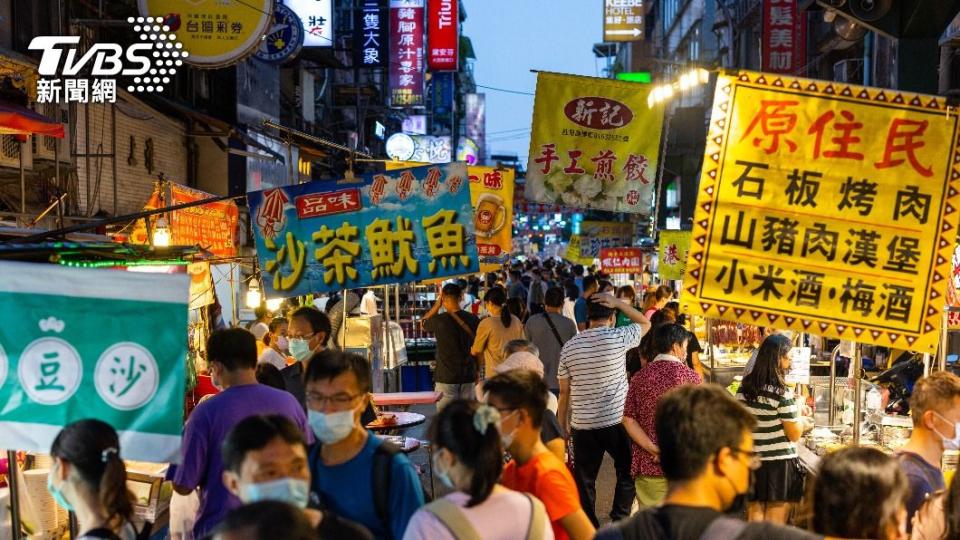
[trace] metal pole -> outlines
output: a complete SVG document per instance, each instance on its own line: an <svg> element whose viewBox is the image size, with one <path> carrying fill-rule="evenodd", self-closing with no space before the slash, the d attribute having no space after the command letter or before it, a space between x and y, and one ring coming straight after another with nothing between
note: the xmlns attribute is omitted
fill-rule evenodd
<svg viewBox="0 0 960 540"><path fill-rule="evenodd" d="M835 400L836 370L836 360L839 349L839 345L830 353L830 371L828 393L828 427L834 427L836 418L835 409L836 409Z"/></svg>
<svg viewBox="0 0 960 540"><path fill-rule="evenodd" d="M111 117L112 127L111 131L112 145L112 174L113 178L112 187L112 197L113 215L116 215L118 211L118 190L117 167L117 146L116 111L116 106L115 103L111 105Z"/></svg>
<svg viewBox="0 0 960 540"><path fill-rule="evenodd" d="M854 372L855 379L854 392L855 393L854 404L853 445L859 445L861 436L861 418L862 408L861 404L862 378L860 374L862 361L861 356L861 345L857 342L854 347L854 357L851 368Z"/></svg>
<svg viewBox="0 0 960 540"><path fill-rule="evenodd" d="M710 382L712 383L716 382L715 365L715 349L713 345L713 323L711 319L705 317L705 321L707 329L707 338L710 360Z"/></svg>
<svg viewBox="0 0 960 540"><path fill-rule="evenodd" d="M20 186L21 208L21 214L27 214L26 197L26 190L25 175L23 159L24 145L22 141L19 145L19 172Z"/></svg>
<svg viewBox="0 0 960 540"><path fill-rule="evenodd" d="M383 319L385 328L386 337L385 341L387 346L387 352L386 359L390 361L389 371L392 372L396 366L394 365L398 359L398 355L396 355L393 342L393 338L391 328L391 317L388 302L385 302ZM385 284L384 289L384 297L385 299L389 298L389 288ZM381 363L384 373L387 373L387 368ZM384 381L384 391L388 391L386 381Z"/></svg>
<svg viewBox="0 0 960 540"><path fill-rule="evenodd" d="M930 374L931 368L931 358L929 353L924 353L922 357L923 365L923 376L926 377Z"/></svg>
<svg viewBox="0 0 960 540"><path fill-rule="evenodd" d="M7 450L8 468L8 479L10 494L11 522L12 536L12 540L19 540L23 538L22 533L22 525L20 513L19 490L19 481L17 476L18 468L16 452L12 450Z"/></svg>
<svg viewBox="0 0 960 540"><path fill-rule="evenodd" d="M84 210L87 217L92 215L92 209L90 185L90 133L89 110L89 103L84 105L84 116L85 164L84 168L86 179L85 206Z"/></svg>
<svg viewBox="0 0 960 540"><path fill-rule="evenodd" d="M942 325L941 332L940 349L938 357L938 367L940 371L946 371L946 359L948 352L948 315L945 309L942 316Z"/></svg>
<svg viewBox="0 0 960 540"><path fill-rule="evenodd" d="M348 289L344 289L342 293L341 303L342 309L342 323L340 331L342 336L341 343L341 351L345 351L346 340L347 332L346 325L347 327L347 301L348 295L350 291ZM336 337L334 335L334 340Z"/></svg>
<svg viewBox="0 0 960 540"><path fill-rule="evenodd" d="M64 195L66 194L66 189L63 189L60 176L59 145L59 138L54 138L55 168L55 176L56 180L55 184L60 192ZM56 227L62 227L62 217L64 213L61 206L57 205L57 216ZM65 129L69 129L68 125ZM62 202L62 196L61 198L61 204Z"/></svg>

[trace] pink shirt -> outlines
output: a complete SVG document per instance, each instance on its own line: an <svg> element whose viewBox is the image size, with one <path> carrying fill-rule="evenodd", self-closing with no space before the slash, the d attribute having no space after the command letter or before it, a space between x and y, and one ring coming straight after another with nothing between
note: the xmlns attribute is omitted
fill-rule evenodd
<svg viewBox="0 0 960 540"><path fill-rule="evenodd" d="M470 498L465 492L455 492L448 494L444 498L460 506L467 519L482 540L520 540L525 539L531 517L531 505L525 494L505 489L493 493L482 504L469 508L464 507ZM403 536L403 540L456 540L444 524L427 510L421 509L416 512L411 519ZM555 539L548 515L544 513L543 540L551 540Z"/></svg>

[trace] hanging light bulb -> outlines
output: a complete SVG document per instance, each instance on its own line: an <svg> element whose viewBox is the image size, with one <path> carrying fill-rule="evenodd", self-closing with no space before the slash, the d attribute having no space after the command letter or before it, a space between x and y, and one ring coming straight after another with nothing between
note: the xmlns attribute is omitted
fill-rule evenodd
<svg viewBox="0 0 960 540"><path fill-rule="evenodd" d="M153 247L168 247L170 244L171 236L169 227L165 218L161 216L156 221L153 233Z"/></svg>
<svg viewBox="0 0 960 540"><path fill-rule="evenodd" d="M258 280L254 278L248 282L248 288L245 301L246 307L253 309L259 308L262 302L262 297Z"/></svg>

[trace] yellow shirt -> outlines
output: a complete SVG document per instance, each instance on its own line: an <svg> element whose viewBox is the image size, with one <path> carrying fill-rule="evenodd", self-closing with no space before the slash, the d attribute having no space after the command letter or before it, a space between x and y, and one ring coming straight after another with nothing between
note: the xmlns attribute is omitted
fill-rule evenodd
<svg viewBox="0 0 960 540"><path fill-rule="evenodd" d="M495 373L493 369L505 359L503 348L511 340L525 339L522 322L516 317L511 314L511 323L509 328L504 327L499 316L491 316L482 320L479 325L472 351L483 355L486 377L492 377Z"/></svg>

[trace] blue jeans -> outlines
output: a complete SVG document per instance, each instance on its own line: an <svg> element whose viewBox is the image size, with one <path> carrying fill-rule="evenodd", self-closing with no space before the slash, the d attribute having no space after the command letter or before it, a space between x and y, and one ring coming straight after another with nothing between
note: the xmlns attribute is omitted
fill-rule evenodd
<svg viewBox="0 0 960 540"><path fill-rule="evenodd" d="M445 405L456 399L476 400L475 389L475 383L452 384L442 383L435 383L435 390L443 395L437 405L437 411L442 410Z"/></svg>

